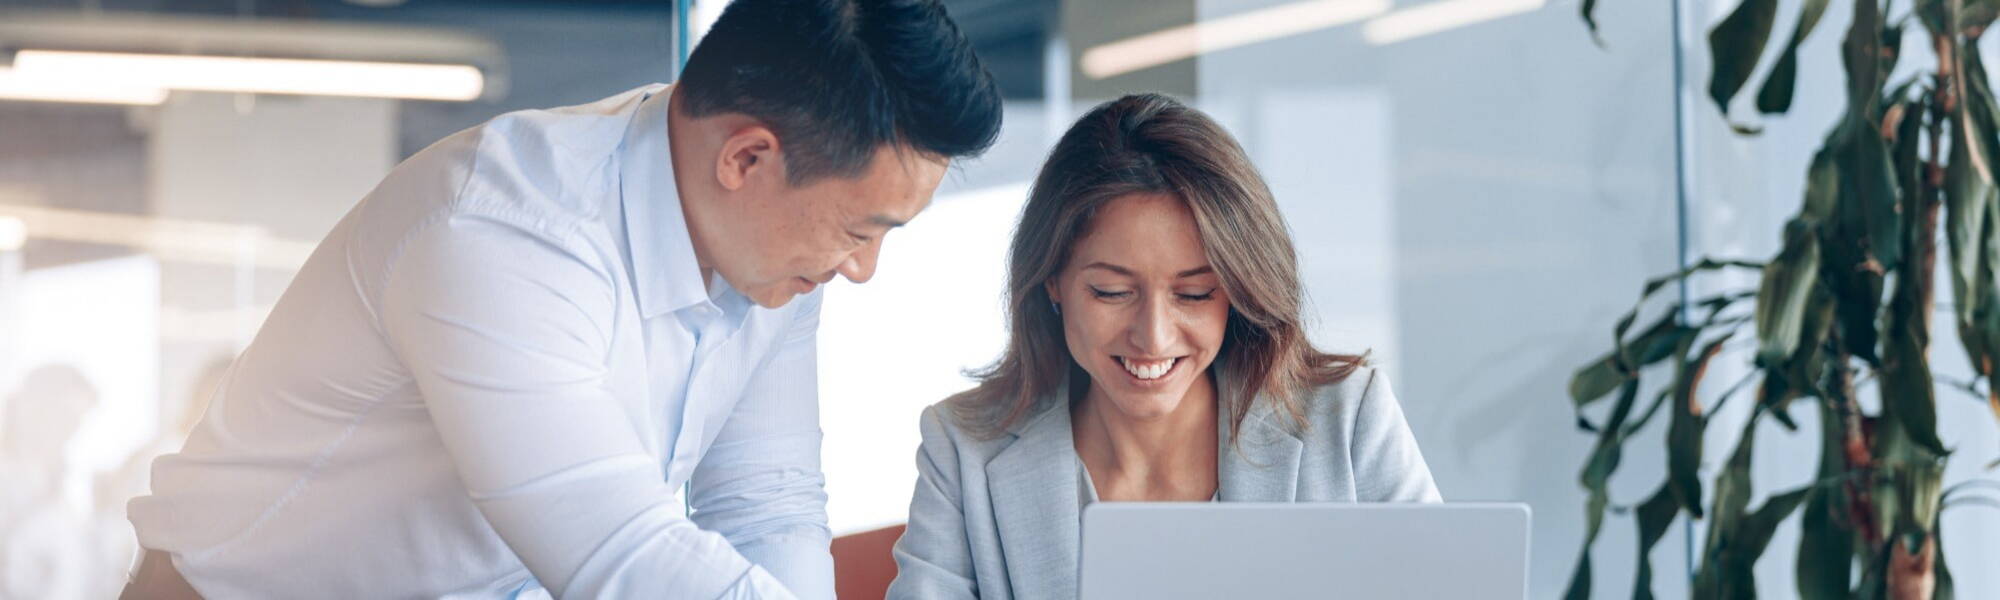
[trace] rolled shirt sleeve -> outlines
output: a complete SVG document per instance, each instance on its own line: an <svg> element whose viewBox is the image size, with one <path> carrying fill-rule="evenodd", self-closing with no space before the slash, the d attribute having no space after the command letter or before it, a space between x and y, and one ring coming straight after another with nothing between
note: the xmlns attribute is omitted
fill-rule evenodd
<svg viewBox="0 0 2000 600"><path fill-rule="evenodd" d="M795 317L771 354L756 368L738 403L690 478L692 518L701 528L722 534L746 558L765 569L802 598L833 599L834 583L823 476L820 465L822 432L819 423L816 375L816 335L821 295L817 292L794 299Z"/></svg>

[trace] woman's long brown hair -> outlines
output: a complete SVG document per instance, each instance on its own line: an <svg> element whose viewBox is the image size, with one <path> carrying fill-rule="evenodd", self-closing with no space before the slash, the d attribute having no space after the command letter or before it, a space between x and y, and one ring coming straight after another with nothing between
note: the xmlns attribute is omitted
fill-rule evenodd
<svg viewBox="0 0 2000 600"><path fill-rule="evenodd" d="M949 400L956 417L976 431L997 434L1028 414L1075 372L1084 377L1067 350L1060 316L1053 308L1044 283L1064 269L1073 247L1100 208L1113 199L1139 193L1168 193L1178 197L1191 208L1207 257L1230 300L1230 312L1216 368L1229 368L1231 389L1219 390L1218 401L1228 417L1232 440L1256 401L1272 402L1296 429L1304 427L1304 397L1318 387L1343 380L1366 362L1362 356L1321 353L1307 340L1302 316L1303 298L1294 245L1269 188L1237 142L1210 117L1167 96L1141 93L1099 105L1077 121L1055 146L1033 185L1011 244L1006 306L1011 341L996 364L972 373L980 385Z"/></svg>

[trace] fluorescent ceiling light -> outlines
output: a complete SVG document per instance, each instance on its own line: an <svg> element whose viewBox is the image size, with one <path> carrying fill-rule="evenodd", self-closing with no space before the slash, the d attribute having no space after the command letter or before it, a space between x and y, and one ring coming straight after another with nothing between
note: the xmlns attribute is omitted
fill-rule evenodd
<svg viewBox="0 0 2000 600"><path fill-rule="evenodd" d="M69 77L58 73L30 76L6 67L0 67L0 100L12 100L101 104L156 105L164 102L168 94L167 90L158 87L92 79Z"/></svg>
<svg viewBox="0 0 2000 600"><path fill-rule="evenodd" d="M1373 45L1387 45L1472 24L1536 10L1544 6L1547 0L1438 0L1397 11L1373 20L1364 25L1362 32L1364 40Z"/></svg>
<svg viewBox="0 0 2000 600"><path fill-rule="evenodd" d="M484 76L477 67L462 65L232 57L189 55L67 51L26 49L15 53L14 70L26 76L41 77L61 74L78 80L183 90L464 101L479 98L484 88Z"/></svg>
<svg viewBox="0 0 2000 600"><path fill-rule="evenodd" d="M1387 12L1391 5L1390 0L1310 0L1251 11L1162 30L1090 48L1081 56L1081 67L1086 76L1101 79L1190 58L1197 55L1295 35L1363 20Z"/></svg>

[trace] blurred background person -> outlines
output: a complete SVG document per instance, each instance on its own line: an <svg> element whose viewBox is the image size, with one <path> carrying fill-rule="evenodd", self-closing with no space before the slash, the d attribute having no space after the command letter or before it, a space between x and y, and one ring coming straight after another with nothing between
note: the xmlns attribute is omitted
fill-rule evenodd
<svg viewBox="0 0 2000 600"><path fill-rule="evenodd" d="M49 365L30 370L15 390L5 397L4 420L0 420L0 500L0 596L13 599L54 598L80 598L92 593L102 593L101 556L93 544L97 539L89 513L68 496L66 482L73 468L67 448L99 400L96 390L78 369L64 365Z"/></svg>

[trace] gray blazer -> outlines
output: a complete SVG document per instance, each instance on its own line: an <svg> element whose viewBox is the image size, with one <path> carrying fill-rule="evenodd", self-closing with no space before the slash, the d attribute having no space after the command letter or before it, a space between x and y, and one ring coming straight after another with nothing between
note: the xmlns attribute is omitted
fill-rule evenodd
<svg viewBox="0 0 2000 600"><path fill-rule="evenodd" d="M1079 463L1073 443L1070 412L1066 385L1004 433L984 438L963 427L945 402L926 408L921 418L922 442L917 458L919 474L906 531L893 548L899 571L887 594L889 598L1073 599L1077 592L1080 536ZM1262 402L1245 417L1240 445L1232 450L1227 419L1219 419L1218 494L1223 502L1439 502L1440 496L1386 379L1365 366L1341 383L1321 387L1306 403L1307 427L1295 434L1282 425L1283 418Z"/></svg>

